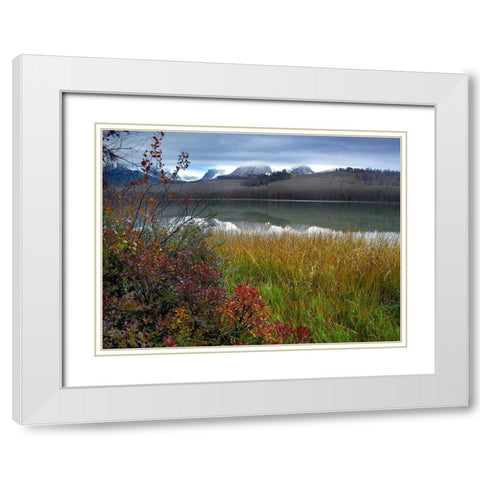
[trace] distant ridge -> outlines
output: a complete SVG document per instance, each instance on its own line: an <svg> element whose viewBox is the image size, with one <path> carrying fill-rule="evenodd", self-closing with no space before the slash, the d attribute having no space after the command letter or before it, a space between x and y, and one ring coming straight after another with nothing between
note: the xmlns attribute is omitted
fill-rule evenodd
<svg viewBox="0 0 480 480"><path fill-rule="evenodd" d="M257 175L245 175L253 170L236 172L244 175L228 175L220 176L205 182L193 183L189 185L189 194L193 198L221 199L270 200L340 201L345 202L353 201L372 202L391 202L398 203L400 199L400 186L401 180L399 172L361 169L347 167L333 171L299 175L294 175L287 172L273 172L269 174ZM173 185L171 190L177 192L178 196L182 195L180 188Z"/></svg>

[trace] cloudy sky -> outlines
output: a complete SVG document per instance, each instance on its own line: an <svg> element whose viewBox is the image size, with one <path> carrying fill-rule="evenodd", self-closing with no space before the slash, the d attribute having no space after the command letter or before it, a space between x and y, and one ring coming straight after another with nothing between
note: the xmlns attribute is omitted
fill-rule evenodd
<svg viewBox="0 0 480 480"><path fill-rule="evenodd" d="M187 151L190 155L191 164L185 175L201 176L209 169L213 168L223 170L228 173L241 166L268 165L275 171L302 165L307 165L316 172L338 167L351 167L400 170L400 139L393 138L281 135L170 132L166 131L161 146L164 161L169 169L174 166L178 155L181 151ZM150 145L154 132L129 132L122 141L125 155L131 161L136 161Z"/></svg>

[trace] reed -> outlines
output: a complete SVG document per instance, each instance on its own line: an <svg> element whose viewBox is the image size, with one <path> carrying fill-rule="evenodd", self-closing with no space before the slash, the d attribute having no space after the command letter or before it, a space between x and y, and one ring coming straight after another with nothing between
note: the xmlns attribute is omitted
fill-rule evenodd
<svg viewBox="0 0 480 480"><path fill-rule="evenodd" d="M300 235L287 232L276 235L264 235L255 233L221 232L212 237L216 250L224 260L224 274L228 289L233 292L234 286L247 283L258 288L272 312L271 320L297 326L302 325L311 329L315 343L398 341L400 337L400 248L399 241L380 238L369 239L352 234L337 236L328 234Z"/></svg>

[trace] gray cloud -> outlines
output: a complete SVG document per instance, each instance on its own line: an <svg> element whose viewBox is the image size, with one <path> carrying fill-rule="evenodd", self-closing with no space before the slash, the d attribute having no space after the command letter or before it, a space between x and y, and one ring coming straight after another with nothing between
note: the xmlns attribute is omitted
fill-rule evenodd
<svg viewBox="0 0 480 480"><path fill-rule="evenodd" d="M191 163L188 173L200 175L210 168L220 168L231 170L239 166L258 164L268 165L274 170L309 164L316 171L345 166L400 170L400 140L396 138L375 137L286 135L238 134L187 132L166 132L161 145L166 166L173 166L179 153L183 151L189 152ZM133 132L125 136L123 143L132 161L140 157L144 150L148 148L154 132Z"/></svg>

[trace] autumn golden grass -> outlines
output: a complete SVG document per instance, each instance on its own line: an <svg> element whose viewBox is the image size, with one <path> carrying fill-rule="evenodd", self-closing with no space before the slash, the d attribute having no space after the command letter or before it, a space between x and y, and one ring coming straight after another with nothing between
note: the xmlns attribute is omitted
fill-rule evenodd
<svg viewBox="0 0 480 480"><path fill-rule="evenodd" d="M277 235L264 235L257 233L228 232L215 234L212 239L218 252L225 260L225 279L230 289L239 284L247 283L258 288L271 310L273 321L280 321L295 326L304 325L312 331L314 343L400 341L400 241L380 237L368 238L353 234L337 236L328 234L302 235L287 232Z"/></svg>

